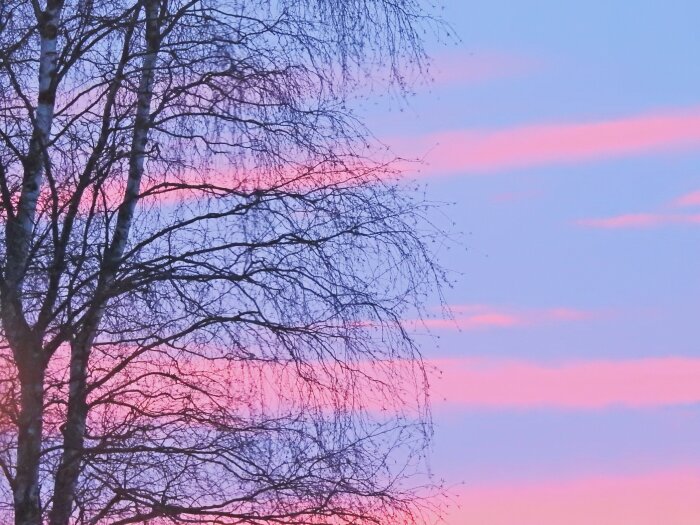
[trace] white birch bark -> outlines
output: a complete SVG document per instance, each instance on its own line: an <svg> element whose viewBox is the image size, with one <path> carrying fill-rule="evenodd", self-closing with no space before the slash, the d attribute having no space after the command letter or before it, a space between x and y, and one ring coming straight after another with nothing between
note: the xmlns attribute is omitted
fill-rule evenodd
<svg viewBox="0 0 700 525"><path fill-rule="evenodd" d="M43 383L45 364L40 338L28 325L23 312L21 299L24 275L33 234L38 199L40 194L54 114L58 49L57 38L63 4L63 0L49 0L43 12L37 9L40 43L38 90L37 106L33 116L33 131L28 149L27 158L23 159L24 171L21 193L15 214L7 221L7 263L2 285L2 316L7 338L16 359L21 386L16 473L13 486L16 525L41 525L41 508L39 478L43 409Z"/></svg>
<svg viewBox="0 0 700 525"><path fill-rule="evenodd" d="M86 380L90 351L98 330L106 306L104 298L99 297L109 286L118 268L126 247L143 176L150 123L150 115L155 79L155 71L160 43L159 0L145 0L144 5L146 18L145 49L138 87L136 112L130 152L128 178L124 196L119 211L111 243L106 252L93 306L86 315L82 331L71 345L71 356L67 421L63 428L64 445L60 464L55 478L53 503L49 517L49 525L68 525L72 514L76 483L79 477L88 412Z"/></svg>

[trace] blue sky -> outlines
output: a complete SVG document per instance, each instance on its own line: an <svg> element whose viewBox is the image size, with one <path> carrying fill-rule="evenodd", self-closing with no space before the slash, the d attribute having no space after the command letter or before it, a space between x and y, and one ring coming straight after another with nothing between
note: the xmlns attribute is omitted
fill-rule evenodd
<svg viewBox="0 0 700 525"><path fill-rule="evenodd" d="M698 60L700 3L648 1L567 2L520 0L473 2L449 0L443 13L461 39L457 42L430 43L435 81L404 104L373 98L363 108L375 133L400 152L421 145L427 163L414 175L427 189L429 199L453 203L444 210L463 237L446 258L447 265L460 274L446 301L457 306L458 328L434 325L435 338L421 337L427 358L482 359L498 367L514 361L524 366L498 374L505 382L492 387L509 390L533 364L557 374L561 364L589 364L594 381L598 363L621 363L619 382L633 393L610 392L609 402L587 407L584 400L557 403L555 391L531 406L481 405L477 394L464 401L462 393L437 386L439 393L461 399L448 409L436 406L435 472L453 482L465 481L463 500L484 484L504 485L503 503L538 487L560 486L569 491L560 504L543 495L529 516L490 507L453 511L449 524L486 523L553 525L569 513L590 512L589 523L629 516L629 523L658 523L659 516L673 516L671 525L700 522L700 498L694 498L688 479L700 481L700 377L693 366L700 357L698 312L700 307L700 198L680 199L700 190L700 64ZM626 368L649 359L686 358L672 363L660 379L653 365L626 376ZM491 148L488 168L480 169L471 159L472 139ZM679 495L644 504L650 486L654 493ZM607 511L601 511L595 487L607 491ZM529 154L530 136L532 149L547 150L533 162L521 160ZM513 155L508 147L524 149L517 163L499 162ZM636 494L640 508L630 509L628 494ZM589 138L593 145L580 155L577 148ZM613 122L610 138L596 137ZM544 125L545 147L535 138ZM562 399L576 397L562 384ZM683 393L670 391L685 384Z"/></svg>

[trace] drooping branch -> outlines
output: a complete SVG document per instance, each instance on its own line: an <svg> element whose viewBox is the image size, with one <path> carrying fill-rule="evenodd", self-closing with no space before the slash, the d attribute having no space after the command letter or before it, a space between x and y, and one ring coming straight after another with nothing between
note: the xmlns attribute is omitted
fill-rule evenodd
<svg viewBox="0 0 700 525"><path fill-rule="evenodd" d="M429 431L423 365L417 348L400 319L417 307L443 278L426 244L425 208L396 183L390 157L373 148L367 131L348 107L346 96L363 73L382 67L398 81L402 61L423 60L417 29L424 13L414 0L223 1L217 0L66 0L56 27L56 65L50 98L28 74L41 66L37 4L9 0L0 7L0 81L11 88L0 94L0 251L4 278L22 285L3 288L1 337L33 351L42 367L23 367L11 349L0 345L0 358L11 365L0 381L0 423L10 430L0 434L0 466L15 491L27 439L22 435L23 392L34 391L33 434L33 472L48 482L32 484L30 524L138 523L147 520L228 524L265 520L286 524L415 522L422 503L407 476L417 468ZM52 121L47 138L37 140L35 99L53 100ZM28 152L38 144L42 150L36 194L28 193ZM31 223L21 238L12 230Z"/></svg>

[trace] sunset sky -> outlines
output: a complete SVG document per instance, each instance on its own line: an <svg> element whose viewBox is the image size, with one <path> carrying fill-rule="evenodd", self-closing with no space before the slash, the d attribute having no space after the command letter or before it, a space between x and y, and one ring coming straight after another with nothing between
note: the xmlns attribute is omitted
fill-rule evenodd
<svg viewBox="0 0 700 525"><path fill-rule="evenodd" d="M431 44L434 83L404 104L371 98L363 107L376 134L401 154L425 156L425 165L410 175L426 186L428 199L453 203L442 211L462 234L442 260L458 274L456 287L447 294L455 319L427 321L435 337L422 339L426 357L445 372L433 385L436 438L432 463L436 475L457 486L448 524L521 525L686 525L700 523L700 86L700 2L603 0L572 2L522 0L448 1L444 15L462 40L447 45Z"/></svg>

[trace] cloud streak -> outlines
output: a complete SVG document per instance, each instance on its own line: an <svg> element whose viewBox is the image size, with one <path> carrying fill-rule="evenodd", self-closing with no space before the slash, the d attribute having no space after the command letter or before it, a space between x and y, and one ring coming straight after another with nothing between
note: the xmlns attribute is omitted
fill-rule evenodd
<svg viewBox="0 0 700 525"><path fill-rule="evenodd" d="M678 525L694 525L700 522L700 472L689 469L676 471L656 472L632 476L608 476L590 477L558 482L512 485L503 485L468 488L456 498L461 508L455 508L446 520L448 525L462 525L467 523L497 525L619 525L623 524L646 525L657 525L663 523Z"/></svg>
<svg viewBox="0 0 700 525"><path fill-rule="evenodd" d="M469 330L492 329L503 329L533 326L552 323L563 322L580 321L594 318L598 315L593 312L569 308L532 309L528 310L501 308L485 305L450 305L447 309L451 317L434 319L430 318L419 321L409 321L416 326L439 330Z"/></svg>
<svg viewBox="0 0 700 525"><path fill-rule="evenodd" d="M432 381L432 398L437 404L447 408L524 409L547 407L565 409L601 409L614 406L642 408L700 402L700 358L669 357L614 361L582 361L553 365L548 365L518 360L496 360L471 358L438 360L430 362L442 373Z"/></svg>
<svg viewBox="0 0 700 525"><path fill-rule="evenodd" d="M666 111L623 118L582 123L578 122L528 125L496 130L463 130L439 133L420 138L400 141L398 149L427 152L425 175L464 173L468 174L493 172L544 165L573 163L585 161L696 148L700 147L700 107L693 107L680 111Z"/></svg>
<svg viewBox="0 0 700 525"><path fill-rule="evenodd" d="M631 213L599 218L586 218L577 220L576 224L584 228L605 229L631 229L651 228L672 225L700 225L700 213L680 213L666 211L670 208L680 208L691 207L700 205L700 190L677 197L659 211L639 213Z"/></svg>
<svg viewBox="0 0 700 525"><path fill-rule="evenodd" d="M578 225L586 228L607 229L649 228L670 225L700 225L700 214L683 215L679 214L653 213L638 213L636 214L626 214L602 218L595 218L581 219L575 222Z"/></svg>
<svg viewBox="0 0 700 525"><path fill-rule="evenodd" d="M678 207L687 207L700 206L700 190L691 192L681 196L674 200L673 204Z"/></svg>
<svg viewBox="0 0 700 525"><path fill-rule="evenodd" d="M538 61L533 58L511 54L490 51L475 53L445 53L439 54L434 58L430 73L430 77L433 82L431 86L437 88L469 85L527 74L535 70L539 65Z"/></svg>

